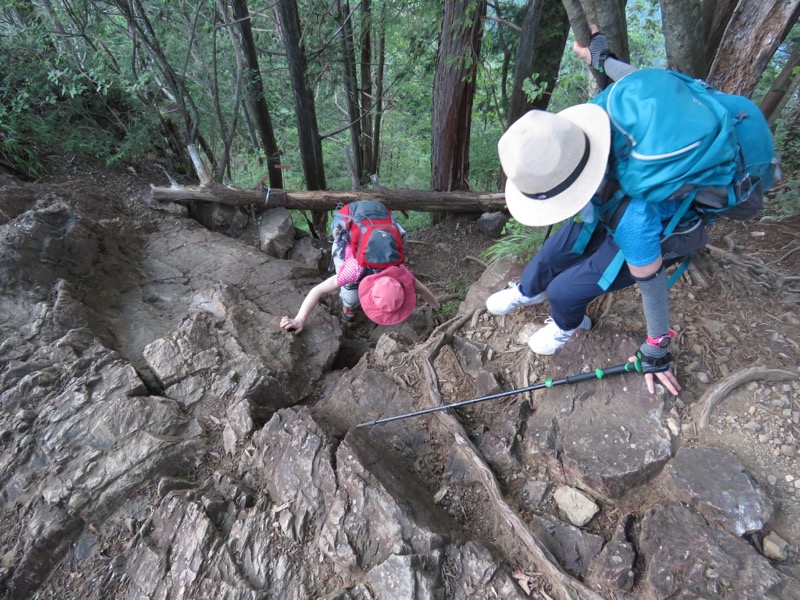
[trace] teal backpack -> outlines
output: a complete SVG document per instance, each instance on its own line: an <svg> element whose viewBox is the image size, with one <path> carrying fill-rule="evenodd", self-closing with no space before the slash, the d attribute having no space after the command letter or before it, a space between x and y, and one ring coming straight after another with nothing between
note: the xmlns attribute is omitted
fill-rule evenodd
<svg viewBox="0 0 800 600"><path fill-rule="evenodd" d="M674 237L676 230L694 231L702 228L690 226L698 221L713 222L717 216L738 219L751 218L763 205L763 196L773 183L777 160L770 129L758 106L746 97L722 93L707 84L676 72L659 69L646 69L631 73L609 86L591 101L604 108L609 117L612 130L611 154L609 164L610 176L619 184L604 202L604 221L612 233L631 197L649 201L682 200L679 210L665 227L664 239ZM625 260L620 255L599 284L607 290Z"/></svg>

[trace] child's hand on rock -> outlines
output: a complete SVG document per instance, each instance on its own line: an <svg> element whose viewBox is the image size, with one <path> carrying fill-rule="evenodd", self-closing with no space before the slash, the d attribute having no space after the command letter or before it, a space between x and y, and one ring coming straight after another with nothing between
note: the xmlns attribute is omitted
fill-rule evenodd
<svg viewBox="0 0 800 600"><path fill-rule="evenodd" d="M300 319L293 319L287 316L283 316L280 323L280 327L288 331L292 331L296 336L303 330L304 324L304 320Z"/></svg>

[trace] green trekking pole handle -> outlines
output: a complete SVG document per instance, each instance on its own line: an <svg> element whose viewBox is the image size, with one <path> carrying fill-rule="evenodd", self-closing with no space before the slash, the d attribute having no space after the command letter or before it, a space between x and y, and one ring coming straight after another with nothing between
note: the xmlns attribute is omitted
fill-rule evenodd
<svg viewBox="0 0 800 600"><path fill-rule="evenodd" d="M642 372L641 361L637 358L633 361L605 369L596 369L592 372L579 374L555 380L548 378L543 382L526 387L488 395L480 397L403 414L374 420L356 425L356 428L368 427L398 420L422 415L490 400L540 389L553 387L559 385L603 378L608 376L632 372Z"/></svg>

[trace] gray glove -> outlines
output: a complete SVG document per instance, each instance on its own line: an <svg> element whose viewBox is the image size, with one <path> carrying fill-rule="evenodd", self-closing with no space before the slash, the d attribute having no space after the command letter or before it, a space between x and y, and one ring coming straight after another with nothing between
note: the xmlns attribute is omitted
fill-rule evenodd
<svg viewBox="0 0 800 600"><path fill-rule="evenodd" d="M605 61L610 52L607 37L603 32L597 32L591 35L589 48L591 59L591 66L600 72L604 72L604 67Z"/></svg>

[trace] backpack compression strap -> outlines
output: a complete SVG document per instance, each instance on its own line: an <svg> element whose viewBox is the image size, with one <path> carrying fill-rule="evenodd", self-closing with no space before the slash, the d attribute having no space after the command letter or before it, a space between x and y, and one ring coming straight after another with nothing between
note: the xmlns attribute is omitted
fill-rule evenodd
<svg viewBox="0 0 800 600"><path fill-rule="evenodd" d="M676 212L665 228L662 235L662 239L671 235L674 231L689 209L697 194L700 189L695 189L687 193ZM620 250L603 273L597 284L605 291L608 290L619 273L625 261L623 254ZM688 253L679 266L670 276L667 281L667 288L670 289L688 267L691 260L691 253ZM618 223L622 215L620 209L622 206L627 207L627 202L623 200L620 205L613 212L612 218Z"/></svg>

